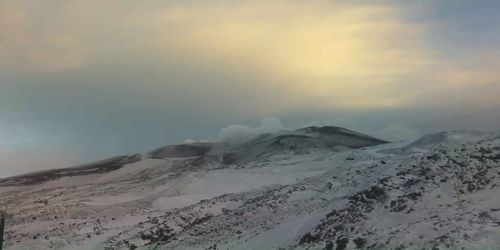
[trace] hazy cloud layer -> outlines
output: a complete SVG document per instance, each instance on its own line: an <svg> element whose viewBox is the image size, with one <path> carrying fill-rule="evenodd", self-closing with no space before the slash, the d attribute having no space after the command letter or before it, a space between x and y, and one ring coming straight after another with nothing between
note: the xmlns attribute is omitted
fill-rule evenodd
<svg viewBox="0 0 500 250"><path fill-rule="evenodd" d="M218 139L227 142L231 144L236 145L243 143L249 140L258 135L268 133L274 133L285 129L281 122L278 118L274 117L266 117L261 120L260 126L253 127L245 125L241 125L237 124L230 125L221 129Z"/></svg>

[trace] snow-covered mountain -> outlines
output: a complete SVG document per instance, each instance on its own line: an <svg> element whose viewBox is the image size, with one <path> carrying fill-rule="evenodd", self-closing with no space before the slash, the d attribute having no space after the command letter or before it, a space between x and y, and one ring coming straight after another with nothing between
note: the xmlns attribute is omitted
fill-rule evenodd
<svg viewBox="0 0 500 250"><path fill-rule="evenodd" d="M154 150L141 158L137 155L122 156L93 164L61 170L44 171L0 180L0 202L9 205L10 216L7 220L6 249L463 249L500 249L500 134L458 131L433 134L408 142L391 143L341 128L333 127L310 127L302 129L261 135L241 145L232 145L222 142L173 145Z"/></svg>

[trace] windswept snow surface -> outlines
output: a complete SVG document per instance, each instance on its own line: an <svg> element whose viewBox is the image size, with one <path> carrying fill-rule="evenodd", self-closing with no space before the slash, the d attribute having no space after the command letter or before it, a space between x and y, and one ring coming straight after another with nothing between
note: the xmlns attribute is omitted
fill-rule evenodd
<svg viewBox="0 0 500 250"><path fill-rule="evenodd" d="M343 150L315 147L306 150L302 147L291 147L286 150L273 151L227 165L204 152L202 156L180 158L146 159L125 165L114 171L77 176L67 176L37 184L0 187L0 202L9 204L11 216L7 220L6 249L434 249L500 249L500 134L455 131L428 135L414 141Z"/></svg>

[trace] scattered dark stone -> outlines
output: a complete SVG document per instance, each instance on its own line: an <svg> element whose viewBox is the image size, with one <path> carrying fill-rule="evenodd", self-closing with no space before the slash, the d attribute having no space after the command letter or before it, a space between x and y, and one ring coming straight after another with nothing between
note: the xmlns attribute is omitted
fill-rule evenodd
<svg viewBox="0 0 500 250"><path fill-rule="evenodd" d="M397 247L393 250L404 250L406 248L405 245L401 245Z"/></svg>
<svg viewBox="0 0 500 250"><path fill-rule="evenodd" d="M478 216L480 217L478 218L485 219L490 219L492 218L490 214L487 212L480 212Z"/></svg>
<svg viewBox="0 0 500 250"><path fill-rule="evenodd" d="M396 176L400 176L407 175L410 173L410 170L406 170L404 171L400 171L396 173Z"/></svg>
<svg viewBox="0 0 500 250"><path fill-rule="evenodd" d="M333 209L330 213L326 214L326 218L329 218L338 214L337 210Z"/></svg>
<svg viewBox="0 0 500 250"><path fill-rule="evenodd" d="M428 167L424 167L420 168L417 172L417 175L421 176L425 176L428 177L428 173L429 175L432 170Z"/></svg>
<svg viewBox="0 0 500 250"><path fill-rule="evenodd" d="M421 192L411 192L413 193L409 193L403 196L406 197L412 200L416 200L423 195L422 194Z"/></svg>
<svg viewBox="0 0 500 250"><path fill-rule="evenodd" d="M417 184L421 181L420 180L412 178L412 179L407 180L403 185L405 187L409 187Z"/></svg>
<svg viewBox="0 0 500 250"><path fill-rule="evenodd" d="M435 154L425 157L428 159L426 160L431 160L435 161L439 160L440 156L439 158L439 154Z"/></svg>
<svg viewBox="0 0 500 250"><path fill-rule="evenodd" d="M215 244L208 249L212 250L216 250L217 248L217 244Z"/></svg>
<svg viewBox="0 0 500 250"><path fill-rule="evenodd" d="M300 245L306 244L307 243L311 243L316 241L320 239L320 234L312 235L308 232L300 239L299 244Z"/></svg>
<svg viewBox="0 0 500 250"><path fill-rule="evenodd" d="M408 214L415 211L416 210L410 207L405 213Z"/></svg>
<svg viewBox="0 0 500 250"><path fill-rule="evenodd" d="M329 241L327 241L324 248L322 249L325 250L333 250L334 245L333 242Z"/></svg>
<svg viewBox="0 0 500 250"><path fill-rule="evenodd" d="M408 206L406 204L406 200L402 199L395 199L397 200L392 200L390 203L390 210L394 212L400 212L407 208Z"/></svg>
<svg viewBox="0 0 500 250"><path fill-rule="evenodd" d="M357 202L366 203L370 202L370 200L381 202L385 200L387 198L385 190L377 186L372 186L370 189L362 191L353 196L348 198L351 201Z"/></svg>
<svg viewBox="0 0 500 250"><path fill-rule="evenodd" d="M356 246L357 249L361 249L362 248L366 245L367 241L367 240L363 238L359 238L359 237L353 240L353 241Z"/></svg>
<svg viewBox="0 0 500 250"><path fill-rule="evenodd" d="M386 178L379 179L379 180L378 182L383 185L386 186L388 186L388 182L389 182L391 177L384 177Z"/></svg>
<svg viewBox="0 0 500 250"><path fill-rule="evenodd" d="M349 239L347 238L343 238L339 239L335 242L336 244L337 245L335 249L338 250L342 250L346 249L347 245L347 244L349 241Z"/></svg>

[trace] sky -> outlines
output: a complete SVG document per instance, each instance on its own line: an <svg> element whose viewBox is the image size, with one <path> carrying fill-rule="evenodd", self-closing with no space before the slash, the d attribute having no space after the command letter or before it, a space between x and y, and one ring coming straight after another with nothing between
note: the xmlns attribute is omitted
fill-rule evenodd
<svg viewBox="0 0 500 250"><path fill-rule="evenodd" d="M496 131L500 126L500 28L500 2L493 0L476 1L454 0L391 1L241 0L174 0L170 1L94 0L0 0L0 177L41 169L65 167L123 154L148 151L160 146L196 140L210 140L225 138L236 132L248 133L312 125L333 125L342 126L393 141L403 140L438 131L457 129Z"/></svg>

